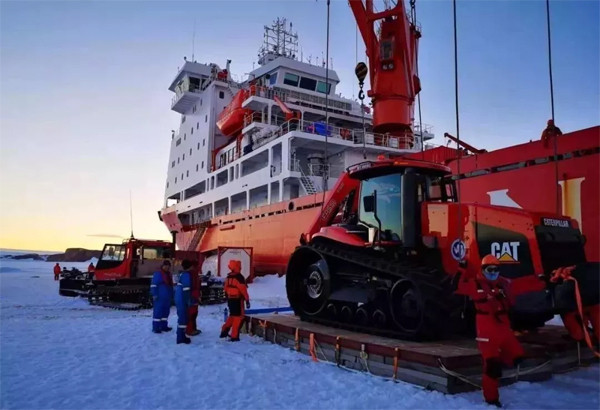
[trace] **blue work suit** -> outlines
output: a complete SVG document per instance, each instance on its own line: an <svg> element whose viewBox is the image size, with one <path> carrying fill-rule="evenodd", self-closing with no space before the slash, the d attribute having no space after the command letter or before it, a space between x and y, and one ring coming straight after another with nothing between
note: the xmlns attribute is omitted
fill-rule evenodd
<svg viewBox="0 0 600 410"><path fill-rule="evenodd" d="M157 271L153 275L150 289L153 299L153 320L152 331L157 332L166 331L168 327L168 318L172 301L173 293L173 284L172 277L170 272Z"/></svg>
<svg viewBox="0 0 600 410"><path fill-rule="evenodd" d="M178 316L177 337L177 342L183 342L186 338L185 334L187 325L188 315L188 309L191 304L191 274L187 270L180 273L178 282L175 291L175 302Z"/></svg>

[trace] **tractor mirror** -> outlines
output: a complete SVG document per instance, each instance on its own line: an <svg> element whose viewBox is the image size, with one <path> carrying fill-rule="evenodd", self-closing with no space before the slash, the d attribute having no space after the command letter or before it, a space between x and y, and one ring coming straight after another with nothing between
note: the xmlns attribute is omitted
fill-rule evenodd
<svg viewBox="0 0 600 410"><path fill-rule="evenodd" d="M373 193L372 195L368 195L363 197L363 207L365 212L369 212L370 213L375 212L375 205L376 201L375 196Z"/></svg>

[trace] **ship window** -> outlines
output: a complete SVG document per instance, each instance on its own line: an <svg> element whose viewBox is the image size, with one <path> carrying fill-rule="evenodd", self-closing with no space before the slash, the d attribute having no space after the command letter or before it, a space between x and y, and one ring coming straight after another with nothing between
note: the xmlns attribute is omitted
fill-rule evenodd
<svg viewBox="0 0 600 410"><path fill-rule="evenodd" d="M197 163L196 167L196 171L197 173L199 169L199 165Z"/></svg>
<svg viewBox="0 0 600 410"><path fill-rule="evenodd" d="M166 185L167 188L169 188L169 182L167 182Z"/></svg>
<svg viewBox="0 0 600 410"><path fill-rule="evenodd" d="M176 140L176 146L179 146L181 143L181 138L178 138L177 142Z"/></svg>
<svg viewBox="0 0 600 410"><path fill-rule="evenodd" d="M317 83L317 81L313 79L304 77L303 76L300 80L300 88L306 89L307 90L314 91L316 87Z"/></svg>
<svg viewBox="0 0 600 410"><path fill-rule="evenodd" d="M190 170L186 171L186 177L189 177L189 171Z"/></svg>
<svg viewBox="0 0 600 410"><path fill-rule="evenodd" d="M205 139L203 139L203 144L201 145L205 146Z"/></svg>
<svg viewBox="0 0 600 410"><path fill-rule="evenodd" d="M235 178L236 180L239 176L239 165L238 163L235 167Z"/></svg>
<svg viewBox="0 0 600 410"><path fill-rule="evenodd" d="M194 129L192 126L191 131L191 135L193 135L193 131Z"/></svg>
<svg viewBox="0 0 600 410"><path fill-rule="evenodd" d="M172 169L175 165L175 161L172 161Z"/></svg>
<svg viewBox="0 0 600 410"><path fill-rule="evenodd" d="M196 130L197 129L199 128L199 122L197 122Z"/></svg>
<svg viewBox="0 0 600 410"><path fill-rule="evenodd" d="M177 182L177 177L175 177L175 185Z"/></svg>
<svg viewBox="0 0 600 410"><path fill-rule="evenodd" d="M298 86L299 78L299 76L295 74L290 73L286 73L284 77L284 84L294 86Z"/></svg>
<svg viewBox="0 0 600 410"><path fill-rule="evenodd" d="M202 161L201 166L202 170L204 167L204 161Z"/></svg>
<svg viewBox="0 0 600 410"><path fill-rule="evenodd" d="M200 148L200 144L198 141L197 146L197 150L201 149Z"/></svg>
<svg viewBox="0 0 600 410"><path fill-rule="evenodd" d="M207 121L207 115L205 115L205 124Z"/></svg>
<svg viewBox="0 0 600 410"><path fill-rule="evenodd" d="M321 93L325 93L329 94L330 88L330 84L324 83L326 82L319 81L317 85L317 91Z"/></svg>
<svg viewBox="0 0 600 410"><path fill-rule="evenodd" d="M186 160L185 159L185 154L183 154L182 157L182 161Z"/></svg>
<svg viewBox="0 0 600 410"><path fill-rule="evenodd" d="M224 93L225 92L221 91L219 93L219 98L222 99L224 98Z"/></svg>
<svg viewBox="0 0 600 410"><path fill-rule="evenodd" d="M186 140L187 135L188 134L184 133L184 140Z"/></svg>
<svg viewBox="0 0 600 410"><path fill-rule="evenodd" d="M181 123L183 123L181 124L185 123L186 120L186 116L184 115L182 115Z"/></svg>
<svg viewBox="0 0 600 410"><path fill-rule="evenodd" d="M177 163L179 164L180 163L180 159L178 156Z"/></svg>
<svg viewBox="0 0 600 410"><path fill-rule="evenodd" d="M211 189L214 189L214 176L212 176L211 179Z"/></svg>
<svg viewBox="0 0 600 410"><path fill-rule="evenodd" d="M189 153L190 157L192 154L192 148L190 148Z"/></svg>
<svg viewBox="0 0 600 410"><path fill-rule="evenodd" d="M181 176L181 180L185 179L184 178L184 174L182 172Z"/></svg>
<svg viewBox="0 0 600 410"><path fill-rule="evenodd" d="M269 80L269 84L272 85L276 84L277 78L277 73L274 73L270 75Z"/></svg>

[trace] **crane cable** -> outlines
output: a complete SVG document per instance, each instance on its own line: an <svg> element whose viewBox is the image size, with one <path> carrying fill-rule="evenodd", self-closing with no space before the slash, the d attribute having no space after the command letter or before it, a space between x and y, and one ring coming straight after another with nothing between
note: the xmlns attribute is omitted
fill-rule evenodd
<svg viewBox="0 0 600 410"><path fill-rule="evenodd" d="M551 118L554 125L555 114L554 105L553 79L552 60L551 34L550 17L550 7L549 0L546 0L546 11L547 29L548 51L548 61L549 75L550 91L551 113ZM559 185L558 152L557 142L558 136L554 135L553 139L554 161L555 174L556 212L558 215L560 212L560 194Z"/></svg>
<svg viewBox="0 0 600 410"><path fill-rule="evenodd" d="M323 194L322 207L324 206L325 200L325 195L328 188L329 160L328 153L329 113L329 94L330 90L329 81L329 53L330 31L330 6L331 0L327 0L327 11L326 34L326 82L325 105L325 165L323 171Z"/></svg>
<svg viewBox="0 0 600 410"><path fill-rule="evenodd" d="M460 162L462 153L460 149L460 133L459 110L459 98L458 93L459 89L458 70L458 59L457 36L456 2L456 0L453 0L453 13L454 47L454 62L455 96L455 113L456 123L457 169L457 183L456 185L458 204L458 236L462 241L463 233L461 207L460 184L461 173L460 172Z"/></svg>
<svg viewBox="0 0 600 410"><path fill-rule="evenodd" d="M420 140L422 158L424 161L424 142L422 121L421 106L420 91L417 95L418 111L419 120ZM415 4L416 0L410 0L411 13L412 23L416 32L417 29L417 19L416 8ZM416 73L418 79L419 77L419 71L418 54L416 49L415 51L416 55L415 57L416 69Z"/></svg>

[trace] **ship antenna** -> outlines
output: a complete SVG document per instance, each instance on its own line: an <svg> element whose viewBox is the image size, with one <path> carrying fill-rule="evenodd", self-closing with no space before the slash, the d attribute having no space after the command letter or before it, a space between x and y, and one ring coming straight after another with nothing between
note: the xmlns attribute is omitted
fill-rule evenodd
<svg viewBox="0 0 600 410"><path fill-rule="evenodd" d="M322 208L325 202L325 194L328 189L329 160L328 155L328 143L329 123L328 125L329 117L329 94L330 90L329 79L329 53L330 31L330 5L331 1L327 0L327 12L326 35L326 60L325 64L326 72L325 77L326 81L325 105L325 164L323 176L323 195Z"/></svg>
<svg viewBox="0 0 600 410"><path fill-rule="evenodd" d="M130 205L130 219L131 235L131 239L134 239L133 227L133 223L132 202L132 194L130 189L129 193Z"/></svg>

